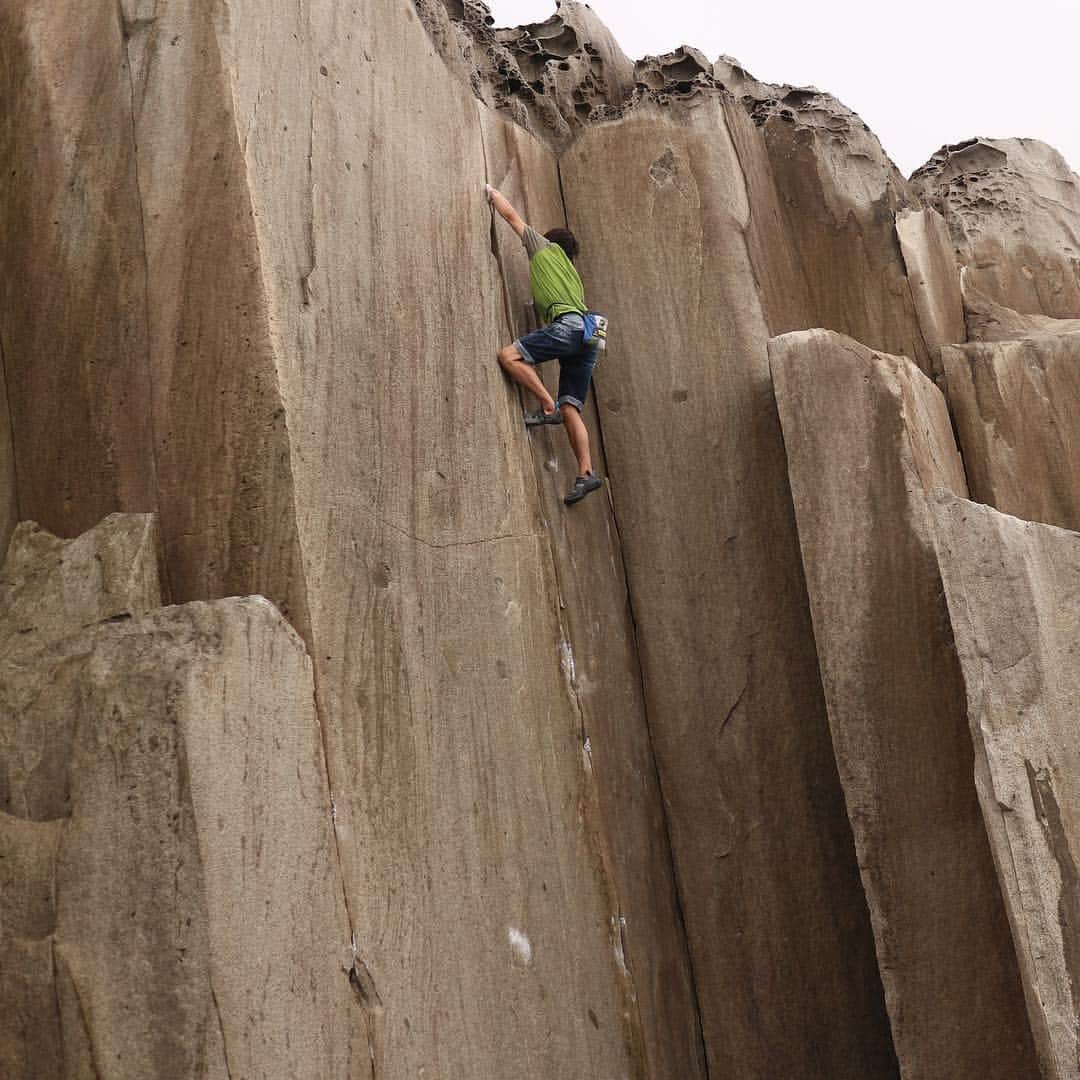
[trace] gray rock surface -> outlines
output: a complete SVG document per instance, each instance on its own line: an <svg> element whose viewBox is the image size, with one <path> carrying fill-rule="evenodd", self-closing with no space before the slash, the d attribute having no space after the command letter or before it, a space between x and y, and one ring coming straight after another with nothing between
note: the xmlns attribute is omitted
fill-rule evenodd
<svg viewBox="0 0 1080 1080"><path fill-rule="evenodd" d="M1080 181L1057 151L1035 139L976 139L943 148L912 176L912 184L929 203L937 207L947 220L960 263L968 268L971 284L994 301L1026 314L1037 314L1060 318L1080 317Z"/></svg>
<svg viewBox="0 0 1080 1080"><path fill-rule="evenodd" d="M770 343L771 368L784 435L803 560L832 736L875 932L878 957L902 1076L981 1080L1039 1076L1007 919L971 775L972 755L960 669L956 660L937 562L931 497L939 490L967 494L943 396L909 359L878 354L835 333L818 330L781 336Z"/></svg>
<svg viewBox="0 0 1080 1080"><path fill-rule="evenodd" d="M1080 538L1076 533L1019 520L965 500L950 498L938 502L940 564L964 680L975 758L976 785L1012 925L1032 1023L1042 1053L1044 1077L1064 1080L1080 1075L1080 1009L1076 988L1080 983L1080 951L1077 940L1080 894L1075 853L1080 839L1080 743L1076 728L1078 685Z"/></svg>
<svg viewBox="0 0 1080 1080"><path fill-rule="evenodd" d="M1080 332L1051 335L1042 334L1017 340L974 343L942 350L949 394L970 481L972 497L1011 515L1072 529L1080 528Z"/></svg>
<svg viewBox="0 0 1080 1080"><path fill-rule="evenodd" d="M604 824L601 850L615 894L622 956L632 974L650 1076L679 1078L704 1077L705 1064L698 1003L669 846L668 822L652 753L634 614L625 576L619 526L606 491L567 514L561 500L576 474L576 463L561 429L542 429L530 437L538 500L552 548L560 606L560 630L564 644L564 666L580 715L582 744L592 791ZM518 127L487 113L482 115L487 161L492 180L541 231L565 222L565 212L558 177L545 150ZM519 239L507 228L495 231L499 270L515 335L536 326L528 280L528 261ZM592 395L585 416L598 475L608 476L603 436ZM554 393L558 370L549 364L543 372Z"/></svg>

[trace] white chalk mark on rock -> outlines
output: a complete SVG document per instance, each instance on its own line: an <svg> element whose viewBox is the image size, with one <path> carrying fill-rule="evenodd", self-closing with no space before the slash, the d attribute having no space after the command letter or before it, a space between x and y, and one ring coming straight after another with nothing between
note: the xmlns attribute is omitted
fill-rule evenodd
<svg viewBox="0 0 1080 1080"><path fill-rule="evenodd" d="M523 931L512 927L508 930L508 939L516 962L523 966L529 966L532 961L532 947L530 941Z"/></svg>

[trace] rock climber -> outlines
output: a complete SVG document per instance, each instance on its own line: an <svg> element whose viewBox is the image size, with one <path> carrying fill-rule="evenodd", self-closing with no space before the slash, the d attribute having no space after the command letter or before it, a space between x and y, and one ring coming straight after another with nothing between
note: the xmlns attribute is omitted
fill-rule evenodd
<svg viewBox="0 0 1080 1080"><path fill-rule="evenodd" d="M486 194L492 206L522 240L529 257L531 288L537 311L546 325L498 351L498 364L512 379L534 395L542 407L525 415L526 426L563 425L578 463L578 477L563 502L572 505L600 487L603 481L593 473L588 433L582 414L600 347L584 343L586 308L583 283L572 261L578 252L577 240L569 230L558 228L541 235L527 224L501 192L486 184ZM553 399L534 367L558 357L560 370L557 400Z"/></svg>

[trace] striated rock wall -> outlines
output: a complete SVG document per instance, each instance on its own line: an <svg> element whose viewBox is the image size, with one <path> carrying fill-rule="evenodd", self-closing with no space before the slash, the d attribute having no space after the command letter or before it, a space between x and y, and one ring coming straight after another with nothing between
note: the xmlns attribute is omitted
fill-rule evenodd
<svg viewBox="0 0 1080 1080"><path fill-rule="evenodd" d="M949 395L953 405L959 441L967 461L973 497L1006 513L1071 529L1080 528L1080 422L1077 409L1080 404L1080 333L1073 331L1058 335L1038 334L1013 340L972 343L943 350Z"/></svg>
<svg viewBox="0 0 1080 1080"><path fill-rule="evenodd" d="M768 379L766 345L770 333L748 246L752 210L724 100L708 93L687 104L643 102L622 119L590 128L561 160L570 224L583 243L581 263L593 303L612 317L611 358L598 369L596 387L611 487L633 601L653 746L666 804L711 1074L743 1070L749 1075L889 1075L891 1053L868 922L829 742L795 538L779 428Z"/></svg>

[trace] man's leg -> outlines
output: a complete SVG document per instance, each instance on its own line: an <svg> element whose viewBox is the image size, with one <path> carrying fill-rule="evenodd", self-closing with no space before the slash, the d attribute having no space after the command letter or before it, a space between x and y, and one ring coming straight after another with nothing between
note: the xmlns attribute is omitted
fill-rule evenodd
<svg viewBox="0 0 1080 1080"><path fill-rule="evenodd" d="M572 449L578 462L578 476L585 476L592 473L592 467L589 438L587 428L577 407L567 401L560 407L564 420L564 426Z"/></svg>
<svg viewBox="0 0 1080 1080"><path fill-rule="evenodd" d="M527 363L513 344L501 349L497 355L500 366L514 381L529 391L538 399L545 414L549 414L555 410L555 402L533 366Z"/></svg>

